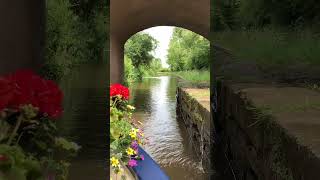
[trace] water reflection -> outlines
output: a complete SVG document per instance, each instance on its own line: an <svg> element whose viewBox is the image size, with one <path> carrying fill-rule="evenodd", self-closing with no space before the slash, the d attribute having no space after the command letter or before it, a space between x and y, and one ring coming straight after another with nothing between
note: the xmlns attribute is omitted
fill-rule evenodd
<svg viewBox="0 0 320 180"><path fill-rule="evenodd" d="M60 83L64 93L64 114L58 123L58 127L64 135L68 137L82 146L82 148L76 159L72 163L70 170L70 175L69 179L74 180L99 180L106 179L107 173L105 161L107 147L106 140L107 134L106 126L107 128L106 105L106 89L107 87L106 70L105 66L98 64L94 64L90 65L84 65L75 69L67 76Z"/></svg>
<svg viewBox="0 0 320 180"><path fill-rule="evenodd" d="M136 111L133 116L136 119L142 122L145 135L149 140L149 143L143 148L151 155L153 159L157 161L170 177L174 180L181 180L186 179L190 180L195 179L199 180L206 179L201 169L200 163L196 156L188 139L188 134L181 119L176 119L176 89L177 85L176 79L168 76L160 76L162 77L146 78L143 82L134 84L131 88L132 94L132 98L131 102L136 106Z"/></svg>

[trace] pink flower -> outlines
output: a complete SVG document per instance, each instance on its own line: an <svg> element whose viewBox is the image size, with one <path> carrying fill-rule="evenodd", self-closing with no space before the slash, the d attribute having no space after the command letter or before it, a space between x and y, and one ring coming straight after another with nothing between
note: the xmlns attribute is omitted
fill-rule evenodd
<svg viewBox="0 0 320 180"><path fill-rule="evenodd" d="M140 155L141 160L144 160L144 155Z"/></svg>
<svg viewBox="0 0 320 180"><path fill-rule="evenodd" d="M138 165L136 160L132 159L130 159L128 163L129 166L132 167L137 166Z"/></svg>

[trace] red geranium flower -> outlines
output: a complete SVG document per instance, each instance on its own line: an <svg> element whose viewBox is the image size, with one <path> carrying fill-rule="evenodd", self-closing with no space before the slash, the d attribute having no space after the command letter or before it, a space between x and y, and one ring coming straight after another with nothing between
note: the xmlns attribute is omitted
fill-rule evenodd
<svg viewBox="0 0 320 180"><path fill-rule="evenodd" d="M47 80L46 79L45 84L42 88L36 95L37 102L40 112L45 113L46 113L51 117L55 117L53 118L59 117L62 113L62 106L63 94L59 88L53 81Z"/></svg>
<svg viewBox="0 0 320 180"><path fill-rule="evenodd" d="M44 80L33 72L34 71L28 70L19 70L14 73L10 74L5 78L14 84L15 90L14 96L11 100L8 106L10 108L18 109L21 105L30 104L31 104L36 107L38 107L37 100L35 99L35 95L39 88L40 90L44 83Z"/></svg>
<svg viewBox="0 0 320 180"><path fill-rule="evenodd" d="M115 96L120 95L123 99L128 100L130 95L129 90L128 88L120 84L114 84L110 86L110 97L111 97Z"/></svg>
<svg viewBox="0 0 320 180"><path fill-rule="evenodd" d="M9 108L18 109L22 105L30 104L39 108L40 113L45 113L49 116L54 118L60 116L62 112L62 101L63 95L61 91L57 85L52 81L44 79L37 75L33 71L27 70L21 70L9 75L4 78L0 79L0 110L6 107Z"/></svg>
<svg viewBox="0 0 320 180"><path fill-rule="evenodd" d="M7 161L8 159L8 157L2 154L0 154L0 162Z"/></svg>

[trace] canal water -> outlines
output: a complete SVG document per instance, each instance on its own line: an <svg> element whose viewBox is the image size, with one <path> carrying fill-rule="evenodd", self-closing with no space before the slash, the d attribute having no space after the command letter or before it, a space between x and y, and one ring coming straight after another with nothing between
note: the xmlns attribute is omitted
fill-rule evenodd
<svg viewBox="0 0 320 180"><path fill-rule="evenodd" d="M193 150L187 131L182 120L177 118L176 113L176 94L177 82L176 78L168 76L158 76L160 77L146 78L140 83L135 83L130 87L131 93L131 103L137 108L133 116L134 119L143 123L142 127L146 138L148 138L148 143L143 147L151 156L164 170L172 180L201 180L208 179L203 172L200 161Z"/></svg>
<svg viewBox="0 0 320 180"><path fill-rule="evenodd" d="M108 145L107 144L107 136L106 95L106 89L109 88L106 75L106 65L96 64L86 64L73 69L68 75L61 80L60 85L64 93L64 113L62 118L58 122L58 127L62 134L82 146L78 156L71 162L69 180L99 180L106 179L108 171L106 161ZM137 108L133 116L137 120L143 123L143 128L145 135L148 139L148 143L144 147L154 160L157 161L172 180L199 180L208 179L204 174L202 170L200 161L196 156L188 137L187 131L182 120L177 119L176 112L176 93L177 83L176 79L168 76L162 76L153 78L146 78L140 83L135 83L130 87L131 93L131 103Z"/></svg>
<svg viewBox="0 0 320 180"><path fill-rule="evenodd" d="M62 134L76 142L82 147L77 157L71 163L69 180L100 180L107 179L107 166L106 161L107 155L106 151L108 147L107 142L107 134L106 125L107 119L106 112L107 108L106 91L108 87L107 77L107 65L95 64L85 64L73 69L68 75L61 80L60 85L64 93L64 110L63 117L58 122L58 127Z"/></svg>

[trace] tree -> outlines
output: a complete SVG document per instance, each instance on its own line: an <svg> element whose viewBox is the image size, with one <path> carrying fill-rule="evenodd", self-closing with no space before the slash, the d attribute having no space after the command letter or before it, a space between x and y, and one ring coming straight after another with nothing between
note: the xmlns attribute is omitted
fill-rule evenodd
<svg viewBox="0 0 320 180"><path fill-rule="evenodd" d="M129 57L132 61L133 66L137 68L141 65L149 65L149 64L154 58L151 52L155 50L158 44L158 41L148 34L146 33L138 33L134 35L126 42L125 47L125 55Z"/></svg>
<svg viewBox="0 0 320 180"><path fill-rule="evenodd" d="M210 60L210 44L208 40L201 36L191 31L180 28L175 28L171 39L169 45L168 53L167 57L168 59L168 63L172 71L180 71L198 69L196 70L204 69L208 69Z"/></svg>

